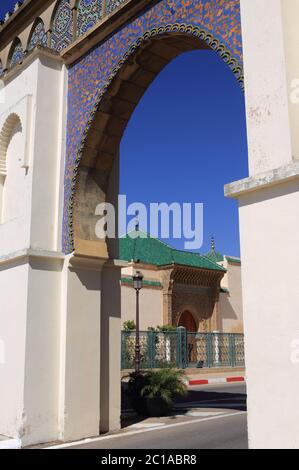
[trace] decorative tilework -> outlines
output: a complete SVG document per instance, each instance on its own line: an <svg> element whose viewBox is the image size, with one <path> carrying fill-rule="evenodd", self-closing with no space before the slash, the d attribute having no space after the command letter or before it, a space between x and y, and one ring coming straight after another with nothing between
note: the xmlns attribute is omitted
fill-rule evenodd
<svg viewBox="0 0 299 470"><path fill-rule="evenodd" d="M24 52L21 43L19 39L17 39L14 43L12 47L12 50L10 55L10 59L9 64L11 68L21 62L24 58Z"/></svg>
<svg viewBox="0 0 299 470"><path fill-rule="evenodd" d="M69 0L61 0L58 4L52 22L51 47L55 50L59 52L69 45L73 39L73 17L71 8Z"/></svg>
<svg viewBox="0 0 299 470"><path fill-rule="evenodd" d="M77 33L79 37L84 34L101 18L102 14L102 0L79 0L77 7Z"/></svg>
<svg viewBox="0 0 299 470"><path fill-rule="evenodd" d="M43 21L40 19L38 19L35 24L32 30L28 44L28 51L32 50L39 44L45 47L47 46L47 37Z"/></svg>
<svg viewBox="0 0 299 470"><path fill-rule="evenodd" d="M113 10L114 10L124 3L127 0L106 0L106 13L109 14L113 12Z"/></svg>
<svg viewBox="0 0 299 470"><path fill-rule="evenodd" d="M69 70L67 145L64 190L64 203L63 236L62 245L65 252L73 251L73 196L78 168L88 131L96 111L109 85L128 58L137 50L141 43L153 37L174 33L181 33L194 36L206 42L212 49L216 50L233 71L238 81L243 82L242 61L242 48L240 10L239 0L162 0L83 57Z"/></svg>

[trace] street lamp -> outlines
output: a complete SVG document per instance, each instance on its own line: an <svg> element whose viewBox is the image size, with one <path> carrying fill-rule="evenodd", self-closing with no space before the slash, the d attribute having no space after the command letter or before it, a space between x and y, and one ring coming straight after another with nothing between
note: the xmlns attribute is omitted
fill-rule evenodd
<svg viewBox="0 0 299 470"><path fill-rule="evenodd" d="M142 287L143 276L141 272L137 271L133 276L133 286L136 292L136 329L135 350L135 372L138 373L140 372L140 346L139 325L139 294L140 290Z"/></svg>

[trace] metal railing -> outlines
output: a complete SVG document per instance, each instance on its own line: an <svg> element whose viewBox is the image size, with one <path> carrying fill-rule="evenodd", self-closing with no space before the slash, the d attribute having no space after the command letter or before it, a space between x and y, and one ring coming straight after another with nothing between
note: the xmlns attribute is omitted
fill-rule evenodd
<svg viewBox="0 0 299 470"><path fill-rule="evenodd" d="M188 332L183 328L179 328L175 331L164 332L150 331L140 331L141 363L141 369L150 369L168 367L175 367L182 368L193 367L202 368L231 367L244 366L244 334L220 333L192 333ZM122 331L121 340L121 365L122 369L134 369L135 345L135 331Z"/></svg>

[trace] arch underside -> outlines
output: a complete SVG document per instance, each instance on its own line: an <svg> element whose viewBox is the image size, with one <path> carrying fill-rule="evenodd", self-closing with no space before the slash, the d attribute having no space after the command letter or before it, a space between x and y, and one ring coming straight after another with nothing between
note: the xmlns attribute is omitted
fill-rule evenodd
<svg viewBox="0 0 299 470"><path fill-rule="evenodd" d="M95 225L98 218L95 214L95 208L97 204L106 201L111 174L122 137L132 113L148 87L164 67L173 59L182 53L194 50L210 49L210 47L204 40L185 33L169 33L143 41L135 53L131 55L120 69L108 88L101 98L88 130L80 156L80 160L76 182L73 212L73 232L74 248L81 251L84 244L84 250L88 255L88 240L91 251L90 255L96 249L94 243L101 243L95 236ZM241 69L237 69L238 77L242 76ZM100 253L105 254L105 248L101 248Z"/></svg>

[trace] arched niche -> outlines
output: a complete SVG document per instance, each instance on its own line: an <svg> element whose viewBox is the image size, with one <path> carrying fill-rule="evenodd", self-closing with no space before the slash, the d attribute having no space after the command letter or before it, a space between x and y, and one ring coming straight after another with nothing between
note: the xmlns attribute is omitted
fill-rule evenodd
<svg viewBox="0 0 299 470"><path fill-rule="evenodd" d="M47 46L47 37L45 29L44 23L41 18L37 18L34 23L31 30L28 41L27 45L27 49L29 52L33 50L37 45L41 45L45 47Z"/></svg>
<svg viewBox="0 0 299 470"><path fill-rule="evenodd" d="M7 68L11 68L17 65L23 61L24 57L24 52L22 44L20 39L16 38L13 42L9 53L8 58Z"/></svg>
<svg viewBox="0 0 299 470"><path fill-rule="evenodd" d="M0 135L0 222L3 222L3 214L4 194L4 190L5 182L7 175L7 154L8 148L14 134L14 133L22 131L22 125L20 117L15 113L11 113L7 118L1 130Z"/></svg>

